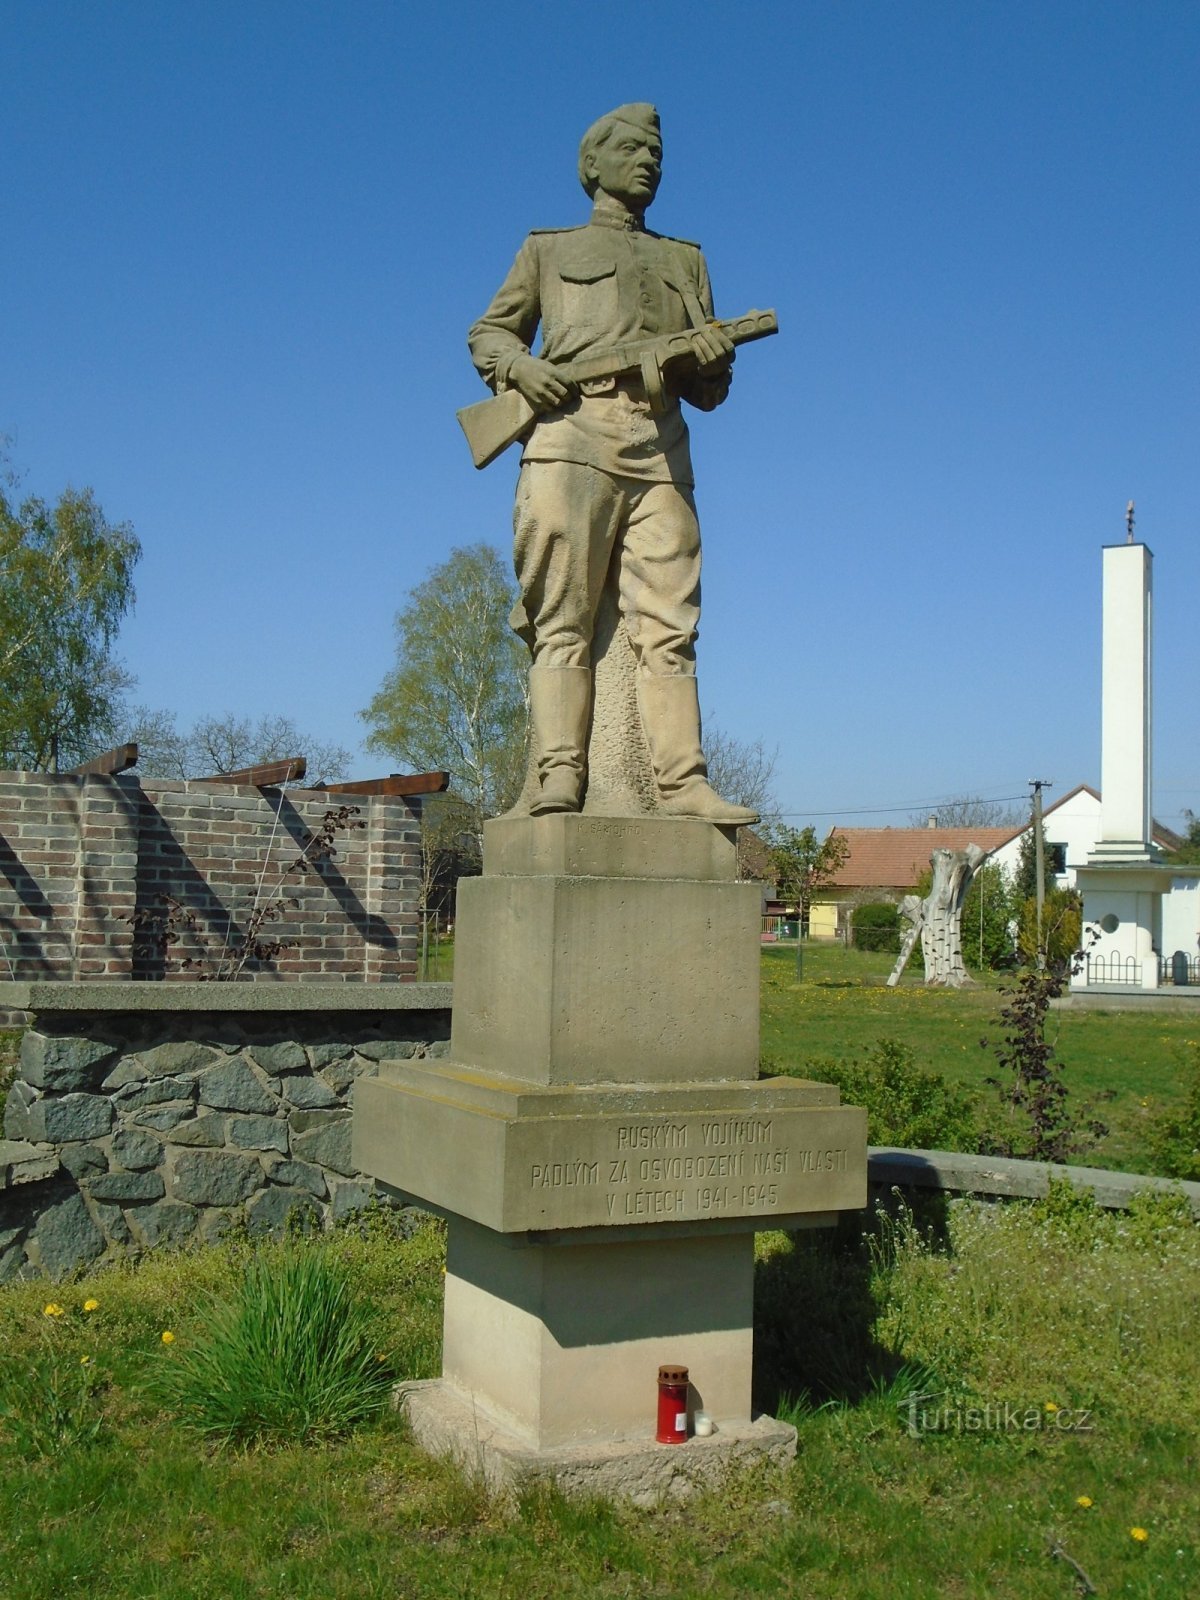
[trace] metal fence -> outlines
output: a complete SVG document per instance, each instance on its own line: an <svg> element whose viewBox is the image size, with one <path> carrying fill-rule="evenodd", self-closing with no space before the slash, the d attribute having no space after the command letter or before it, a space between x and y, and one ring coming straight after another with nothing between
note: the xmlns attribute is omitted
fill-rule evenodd
<svg viewBox="0 0 1200 1600"><path fill-rule="evenodd" d="M1086 956L1086 978L1088 986L1107 985L1141 986L1141 962L1137 957L1115 953ZM1200 956L1190 956L1180 950L1171 955L1160 955L1158 959L1158 979L1160 986L1200 986Z"/></svg>
<svg viewBox="0 0 1200 1600"><path fill-rule="evenodd" d="M1089 986L1106 984L1125 985L1141 985L1141 963L1136 956L1123 956L1116 952L1106 954L1089 954L1086 958L1086 979Z"/></svg>

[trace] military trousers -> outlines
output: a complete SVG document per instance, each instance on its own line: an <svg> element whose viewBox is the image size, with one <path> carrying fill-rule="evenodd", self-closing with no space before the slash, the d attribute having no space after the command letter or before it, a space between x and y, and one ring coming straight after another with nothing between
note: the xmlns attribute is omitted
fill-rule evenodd
<svg viewBox="0 0 1200 1600"><path fill-rule="evenodd" d="M699 622L701 557L699 528L691 486L614 475L584 464L565 461L531 461L522 465L514 513L514 562L521 598L512 615L513 626L530 646L535 664L544 667L589 666L596 614L606 580L615 563L618 602L641 670L656 675L694 675L695 645Z"/></svg>

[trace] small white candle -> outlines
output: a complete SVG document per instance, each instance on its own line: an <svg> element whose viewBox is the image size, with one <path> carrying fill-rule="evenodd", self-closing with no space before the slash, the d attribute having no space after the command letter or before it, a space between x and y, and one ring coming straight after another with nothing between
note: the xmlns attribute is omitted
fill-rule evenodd
<svg viewBox="0 0 1200 1600"><path fill-rule="evenodd" d="M694 1432L697 1437L707 1437L713 1435L714 1427L711 1415L701 1411L696 1413L694 1419Z"/></svg>

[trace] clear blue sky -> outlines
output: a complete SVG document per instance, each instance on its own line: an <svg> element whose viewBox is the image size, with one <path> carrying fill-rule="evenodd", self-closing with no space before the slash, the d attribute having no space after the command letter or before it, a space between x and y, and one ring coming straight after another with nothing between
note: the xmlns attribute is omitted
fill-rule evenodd
<svg viewBox="0 0 1200 1600"><path fill-rule="evenodd" d="M1197 174L1200 170L1200 9L1190 0L740 4L451 4L0 0L0 119L5 229L0 261L0 423L31 493L91 484L111 519L132 521L146 549L120 649L145 701L179 715L285 713L316 737L355 746L363 707L393 660L393 617L406 592L455 546L486 539L507 549L516 454L476 474L453 413L483 393L463 343L528 229L584 220L574 161L582 128L617 102L651 98L662 112L667 164L652 224L705 245L721 312L775 306L782 335L742 353L731 403L692 426L705 542L701 701L728 733L780 746L776 789L795 821L898 821L950 794L1022 795L1027 778L1099 782L1099 547L1123 539L1127 499L1156 558L1156 813L1169 823L1200 800L1197 698L1200 502ZM360 755L358 776L388 765Z"/></svg>

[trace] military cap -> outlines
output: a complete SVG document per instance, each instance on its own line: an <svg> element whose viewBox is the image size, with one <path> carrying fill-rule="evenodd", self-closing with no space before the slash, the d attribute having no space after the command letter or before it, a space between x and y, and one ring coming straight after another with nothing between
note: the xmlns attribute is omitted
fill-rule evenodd
<svg viewBox="0 0 1200 1600"><path fill-rule="evenodd" d="M586 156L608 137L614 124L623 123L630 125L640 132L657 138L661 136L660 121L656 107L647 103L629 103L618 107L601 117L588 128L581 141L578 166L580 180L583 187L591 193L585 171Z"/></svg>

